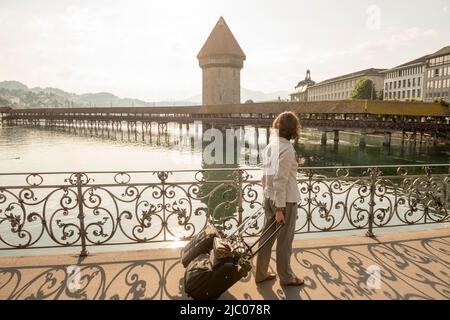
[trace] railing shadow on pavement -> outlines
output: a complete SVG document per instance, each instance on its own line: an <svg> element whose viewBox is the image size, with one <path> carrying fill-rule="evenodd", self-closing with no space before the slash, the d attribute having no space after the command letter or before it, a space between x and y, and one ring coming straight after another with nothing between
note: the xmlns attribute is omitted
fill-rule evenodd
<svg viewBox="0 0 450 320"><path fill-rule="evenodd" d="M305 285L301 287L280 287L275 280L258 286L250 276L240 282L237 289L226 292L220 299L242 299L246 300L261 299L391 299L450 299L450 263L448 259L450 255L450 236L444 237L424 237L402 241L389 241L381 243L373 239L363 244L339 245L328 245L304 248L295 248L292 261L294 272L305 277ZM28 266L0 267L0 299L6 299L188 299L183 290L183 268L178 258L134 258L91 262L73 255L61 263L52 264L38 263ZM374 265L379 267L380 288L371 288L368 283L371 274L368 270Z"/></svg>
<svg viewBox="0 0 450 320"><path fill-rule="evenodd" d="M0 268L0 293L1 299L17 299L21 300L28 299L51 299L76 300L81 299L98 300L157 299L183 299L187 297L183 294L181 278L176 274L183 268L177 259L172 258L166 259L158 259L106 261L86 263L73 257L73 264L49 265L36 265L24 267L18 267Z"/></svg>

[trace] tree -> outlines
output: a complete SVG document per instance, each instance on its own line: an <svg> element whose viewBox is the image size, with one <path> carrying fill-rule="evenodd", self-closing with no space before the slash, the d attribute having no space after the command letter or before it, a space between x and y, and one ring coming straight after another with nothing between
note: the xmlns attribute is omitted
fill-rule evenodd
<svg viewBox="0 0 450 320"><path fill-rule="evenodd" d="M11 104L9 100L5 99L2 97L0 97L0 107L9 107Z"/></svg>
<svg viewBox="0 0 450 320"><path fill-rule="evenodd" d="M449 107L450 109L450 102L445 100L446 99L441 98L440 99L436 99L432 102L437 103L438 103L442 105L442 106Z"/></svg>
<svg viewBox="0 0 450 320"><path fill-rule="evenodd" d="M375 100L377 97L376 89L375 85L372 80L365 78L363 78L358 81L352 90L350 97L352 99L362 99Z"/></svg>

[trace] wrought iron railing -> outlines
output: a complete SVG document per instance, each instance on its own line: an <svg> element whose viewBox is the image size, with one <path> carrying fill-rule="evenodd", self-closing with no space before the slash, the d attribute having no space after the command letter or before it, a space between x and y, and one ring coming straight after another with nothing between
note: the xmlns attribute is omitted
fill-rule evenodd
<svg viewBox="0 0 450 320"><path fill-rule="evenodd" d="M29 249L80 246L82 255L87 255L87 247L98 245L116 245L186 240L201 230L208 220L212 221L226 233L231 231L245 219L262 210L261 169L217 169L165 171L18 173L0 174L0 250ZM371 237L375 228L434 223L450 222L450 165L444 165L298 168L298 184L302 199L298 206L296 234L362 229ZM258 235L263 225L263 216L245 234L250 237Z"/></svg>

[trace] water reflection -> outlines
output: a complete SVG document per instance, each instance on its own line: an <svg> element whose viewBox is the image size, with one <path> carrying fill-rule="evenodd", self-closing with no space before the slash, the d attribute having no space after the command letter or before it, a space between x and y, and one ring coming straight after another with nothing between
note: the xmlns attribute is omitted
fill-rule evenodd
<svg viewBox="0 0 450 320"><path fill-rule="evenodd" d="M115 186L113 192L121 208L113 208L114 199L104 190L87 188L85 203L88 225L103 230L98 235L107 238L115 228L116 218L131 206L136 217L120 220L129 231L139 223L150 223L151 214L161 215L161 220L154 218L149 227L144 228L146 240L157 236L159 231L174 237L189 236L193 230L200 230L208 217L224 228L231 228L237 225L243 217L251 215L261 205L261 186L256 182L238 184L243 177L233 176L234 169L256 164L260 161L258 154L267 144L268 128L238 127L231 145L226 139L226 127L214 127L221 134L220 149L209 148L211 138L207 141L203 138L210 126L198 124L180 124L171 123L164 125L123 127L116 130L108 130L55 128L51 130L42 128L10 127L0 127L0 172L47 172L102 171L109 170L118 172L135 170L218 169L229 169L203 172L198 177L180 177L181 181L190 182L179 187L167 187L166 204L170 202L171 207L162 208L160 193L152 193L158 188L145 191L141 188L137 191L148 204L147 211L123 198L125 185ZM382 146L382 137L369 136L366 147L360 149L358 135L341 133L339 144L320 145L321 133L313 130L303 130L300 142L295 146L301 166L358 166L394 164L394 165L436 163L449 163L450 145L401 145L398 141L388 148ZM297 232L308 232L312 229L322 230L335 229L338 224L341 229L353 228L354 215L347 220L347 211L335 204L346 202L345 208L355 208L350 204L353 200L361 202L355 210L356 214L367 211L368 195L364 194L362 199L358 199L358 188L366 183L356 182L353 188L337 177L334 169L320 171L325 175L335 178L324 182L316 194L304 193L300 208L307 208L309 199L315 200L310 203L314 208L307 221L308 214L300 214ZM394 223L398 223L410 208L410 202L421 198L423 192L419 190L406 200L396 199L406 197L402 187L396 190L387 184L383 194L379 198L375 210L388 213L377 217L376 223L382 225L389 220ZM46 204L50 213L61 209L61 194L56 194ZM103 200L104 210L99 214L97 204L89 202L96 194ZM73 207L73 214L64 217L64 223L77 223L77 208ZM180 209L186 209L184 215L194 229L186 229L186 225L180 224ZM35 220L36 227L28 225L28 230L39 233L42 228L40 220ZM205 151L210 151L215 159L220 159L219 163L212 163L205 156ZM362 220L356 220L358 227L366 227L367 216ZM132 178L147 183L152 178L141 176ZM383 176L396 174L395 168L383 172ZM401 179L394 178L390 181L396 185L400 185ZM5 220L1 227L10 230L10 224ZM306 191L313 181L305 181L303 185ZM350 175L360 175L364 170L359 169ZM251 180L258 181L258 169ZM46 196L36 191L36 196L40 199ZM414 219L420 221L423 210ZM126 237L122 236L115 241L126 241ZM257 232L263 221L252 230ZM241 208L238 204L240 198L244 200ZM435 213L430 211L425 214L434 217ZM333 199L327 198L326 194L333 194ZM92 232L93 243L97 240ZM141 237L133 234L132 239ZM102 183L96 176L96 183ZM62 180L54 183L62 184ZM334 186L340 188L330 190Z"/></svg>
<svg viewBox="0 0 450 320"><path fill-rule="evenodd" d="M214 167L205 161L203 154L208 144L204 140L204 131L212 127L200 124L180 124L176 123L128 126L124 123L121 128L104 128L100 129L86 128L78 129L62 127L49 129L40 127L0 127L0 169L10 171L30 171L46 170L50 167L54 171L69 171L76 167L81 170L136 169L148 169L150 161L154 169L173 169L192 168L196 169ZM334 144L332 140L325 146L320 143L321 133L311 129L304 129L299 143L295 145L300 164L307 166L344 166L438 163L449 163L450 155L450 145L414 144L403 144L394 138L391 147L382 147L382 136L368 136L366 148L359 147L359 136L355 134L340 132L340 144ZM223 164L215 163L221 166L253 166L260 161L258 154L267 145L268 135L268 128L256 128L247 126L232 128L241 131L235 139L245 143L240 150L236 150L237 142L230 148L224 139L222 143ZM224 136L228 127L216 127ZM240 154L246 157L236 157ZM230 159L230 152L234 155Z"/></svg>

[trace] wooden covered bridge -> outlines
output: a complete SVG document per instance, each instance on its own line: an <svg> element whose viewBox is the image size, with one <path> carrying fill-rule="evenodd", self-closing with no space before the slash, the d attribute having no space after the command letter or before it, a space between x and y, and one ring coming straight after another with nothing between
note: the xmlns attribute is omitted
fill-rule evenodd
<svg viewBox="0 0 450 320"><path fill-rule="evenodd" d="M357 132L361 133L360 145L366 145L366 134L385 134L384 144L389 146L392 133L403 133L404 139L416 141L426 136L433 139L450 137L450 108L437 103L372 101L364 100L344 100L342 101L308 102L274 102L222 105L156 107L114 107L68 108L1 109L2 121L8 124L46 126L50 127L61 126L80 128L84 127L111 130L121 130L124 124L128 130L136 130L141 125L143 133L154 122L163 127L170 122L185 124L201 121L204 126L217 126L221 127L250 125L260 127L269 127L277 114L284 111L295 111L298 115L304 128L316 128L322 132L322 143L326 144L327 132L334 132L334 140L337 144L339 140L339 131Z"/></svg>

